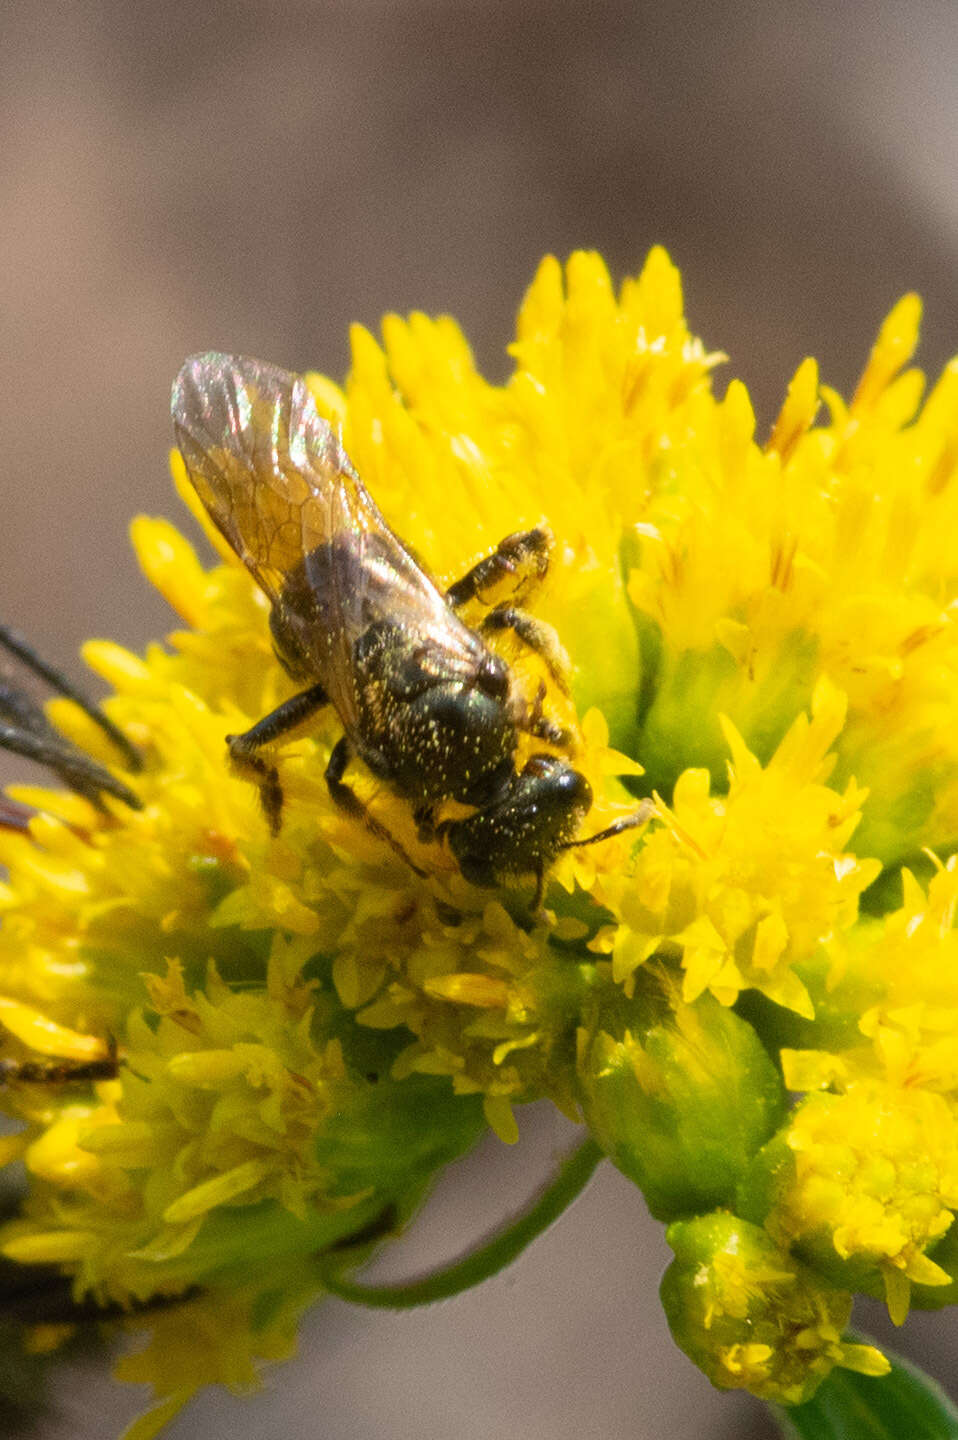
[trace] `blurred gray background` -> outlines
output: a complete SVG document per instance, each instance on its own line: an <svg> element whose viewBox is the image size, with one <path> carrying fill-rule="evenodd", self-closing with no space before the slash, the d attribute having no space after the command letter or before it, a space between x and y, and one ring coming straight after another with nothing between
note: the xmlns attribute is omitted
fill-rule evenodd
<svg viewBox="0 0 958 1440"><path fill-rule="evenodd" d="M958 8L952 0L593 4L494 0L214 3L0 0L0 613L78 675L77 644L96 633L140 647L171 619L139 577L125 534L135 512L179 514L166 471L169 385L185 354L213 346L342 375L348 323L414 307L457 315L489 375L503 378L515 307L543 252L598 246L618 278L637 269L651 243L664 242L683 269L692 328L732 357L723 374L744 377L767 424L799 359L817 354L827 382L849 389L884 313L907 288L927 301L921 362L933 373L958 347ZM545 1440L770 1437L761 1406L715 1393L670 1343L654 1292L668 1252L633 1188L610 1169L512 1272L457 1302L399 1319L329 1305L306 1322L302 1354L249 1403L212 1393L176 1422L171 1437L280 1435L328 1440ZM526 1144L511 1152L493 1141L447 1176L419 1231L387 1263L397 1277L459 1250L539 1182L567 1133L552 1116L526 1116ZM138 1406L134 1391L118 1396L92 1367L62 1380L44 1436L110 1436ZM915 1316L898 1340L953 1389L958 1342L935 1316Z"/></svg>

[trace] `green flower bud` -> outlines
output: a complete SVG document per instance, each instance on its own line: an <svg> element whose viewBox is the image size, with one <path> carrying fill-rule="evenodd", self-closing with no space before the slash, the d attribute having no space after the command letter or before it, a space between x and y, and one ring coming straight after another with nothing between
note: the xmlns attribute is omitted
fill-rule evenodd
<svg viewBox="0 0 958 1440"><path fill-rule="evenodd" d="M719 1212L670 1226L667 1236L676 1256L662 1280L661 1297L675 1341L718 1388L743 1388L767 1401L790 1405L807 1401L835 1365L877 1375L888 1370L888 1363L874 1347L847 1344L840 1339L851 1313L851 1296L830 1287L773 1243L765 1232L731 1214Z"/></svg>
<svg viewBox="0 0 958 1440"><path fill-rule="evenodd" d="M751 1026L706 994L690 1005L682 1004L650 1024L633 1006L606 1007L591 1032L579 1032L579 1095L588 1125L613 1162L641 1188L655 1217L666 1220L731 1203L736 1186L752 1158L782 1121L785 1099L778 1074Z"/></svg>

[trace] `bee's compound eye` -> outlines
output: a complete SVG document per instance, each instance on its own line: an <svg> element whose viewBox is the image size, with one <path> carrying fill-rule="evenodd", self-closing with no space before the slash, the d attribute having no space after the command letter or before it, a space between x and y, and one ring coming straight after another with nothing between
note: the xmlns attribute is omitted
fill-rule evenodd
<svg viewBox="0 0 958 1440"><path fill-rule="evenodd" d="M556 776L553 782L564 796L572 809L581 809L583 813L591 807L593 799L593 794L591 786L584 775L570 767L564 766L561 774Z"/></svg>
<svg viewBox="0 0 958 1440"><path fill-rule="evenodd" d="M562 760L552 755L538 754L529 758L520 776L522 782L540 782L534 786L538 793L547 793L565 809L586 811L591 807L593 796L592 789L586 777Z"/></svg>

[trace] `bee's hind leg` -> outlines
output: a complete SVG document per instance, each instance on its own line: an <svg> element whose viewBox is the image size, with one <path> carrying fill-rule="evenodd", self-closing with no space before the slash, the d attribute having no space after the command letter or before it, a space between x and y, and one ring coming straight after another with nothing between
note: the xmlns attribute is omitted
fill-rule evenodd
<svg viewBox="0 0 958 1440"><path fill-rule="evenodd" d="M261 748L274 742L290 731L295 729L317 711L328 703L328 696L321 685L314 686L291 697L242 734L226 736L230 758L239 769L251 774L259 786L262 807L271 832L274 836L279 833L283 801L283 792L276 766L257 753Z"/></svg>
<svg viewBox="0 0 958 1440"><path fill-rule="evenodd" d="M353 752L348 739L344 734L333 748L325 773L325 778L332 800L343 813L361 822L378 838L388 843L397 855L421 878L427 873L413 862L400 843L369 811L350 786L344 783L342 778Z"/></svg>

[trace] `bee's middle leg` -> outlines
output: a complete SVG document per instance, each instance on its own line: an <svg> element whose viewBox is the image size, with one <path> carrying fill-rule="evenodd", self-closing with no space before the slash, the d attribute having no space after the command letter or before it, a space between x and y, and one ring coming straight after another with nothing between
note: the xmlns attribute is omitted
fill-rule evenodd
<svg viewBox="0 0 958 1440"><path fill-rule="evenodd" d="M292 696L242 734L226 736L231 761L239 768L251 774L259 785L261 802L271 833L275 836L280 830L283 795L277 767L257 753L261 748L274 742L301 724L328 703L328 695L319 684Z"/></svg>
<svg viewBox="0 0 958 1440"><path fill-rule="evenodd" d="M548 670L551 677L563 694L569 695L569 677L571 668L568 656L552 626L522 610L510 605L500 605L491 611L482 622L479 628L484 633L511 630L529 648L539 655Z"/></svg>
<svg viewBox="0 0 958 1440"><path fill-rule="evenodd" d="M427 873L413 862L400 843L385 826L374 817L352 788L342 780L353 751L347 738L344 734L333 748L325 773L326 782L333 802L347 815L359 821L378 838L387 842L398 856L421 878Z"/></svg>

